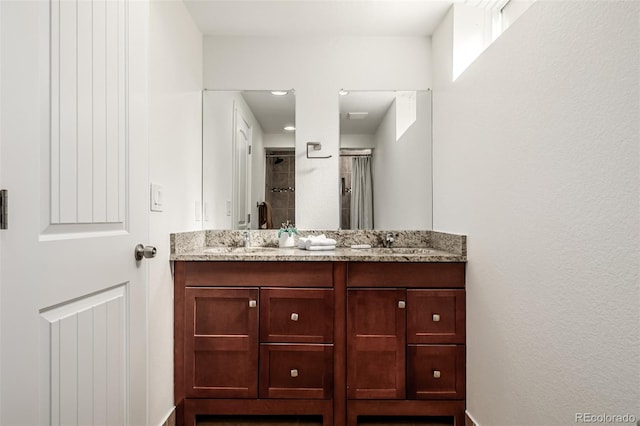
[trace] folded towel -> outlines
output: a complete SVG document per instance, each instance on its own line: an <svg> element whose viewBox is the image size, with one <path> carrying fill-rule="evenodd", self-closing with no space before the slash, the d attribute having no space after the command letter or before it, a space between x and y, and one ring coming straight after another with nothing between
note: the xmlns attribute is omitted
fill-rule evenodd
<svg viewBox="0 0 640 426"><path fill-rule="evenodd" d="M335 247L336 245L336 241L332 239L326 239L322 240L309 240L305 243L305 247L306 249L310 249L312 247L331 246Z"/></svg>
<svg viewBox="0 0 640 426"><path fill-rule="evenodd" d="M310 247L323 246L331 246L335 247L337 243L335 239L328 238L323 234L316 236L312 235L307 237L302 237L298 238L298 248L303 249L309 249Z"/></svg>
<svg viewBox="0 0 640 426"><path fill-rule="evenodd" d="M334 245L318 245L316 246L311 246L307 248L307 250L312 251L324 251L335 250L336 246Z"/></svg>

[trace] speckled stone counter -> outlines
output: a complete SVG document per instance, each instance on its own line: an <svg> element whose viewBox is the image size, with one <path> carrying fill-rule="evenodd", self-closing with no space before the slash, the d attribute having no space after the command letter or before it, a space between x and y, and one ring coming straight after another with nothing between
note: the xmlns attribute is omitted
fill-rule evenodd
<svg viewBox="0 0 640 426"><path fill-rule="evenodd" d="M337 248L329 251L309 251L296 248L278 248L278 230L249 230L249 247L243 247L243 235L245 231L208 230L171 234L171 260L178 261L350 261L373 262L466 262L466 236L430 231L386 231L336 230L326 231L320 230L298 231L301 237L323 234L337 241ZM383 247L384 236L392 232L395 240L391 248ZM355 244L370 244L372 249L353 249L349 247Z"/></svg>

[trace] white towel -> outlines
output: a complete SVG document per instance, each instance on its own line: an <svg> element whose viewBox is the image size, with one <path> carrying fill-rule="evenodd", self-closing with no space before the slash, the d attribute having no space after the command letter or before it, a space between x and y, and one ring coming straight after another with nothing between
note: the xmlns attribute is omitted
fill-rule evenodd
<svg viewBox="0 0 640 426"><path fill-rule="evenodd" d="M333 246L334 249L337 243L335 239L328 238L323 234L316 236L312 235L307 237L300 237L298 240L298 247L301 249L310 249L310 247Z"/></svg>
<svg viewBox="0 0 640 426"><path fill-rule="evenodd" d="M307 250L312 251L324 251L335 250L336 246L334 245L317 245L315 246L311 246L307 248Z"/></svg>

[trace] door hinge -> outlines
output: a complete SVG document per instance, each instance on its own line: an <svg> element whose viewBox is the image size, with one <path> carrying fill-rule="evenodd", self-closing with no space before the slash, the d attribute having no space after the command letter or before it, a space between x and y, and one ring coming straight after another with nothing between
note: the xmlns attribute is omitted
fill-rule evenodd
<svg viewBox="0 0 640 426"><path fill-rule="evenodd" d="M0 229L8 229L8 190L4 189L0 191Z"/></svg>
<svg viewBox="0 0 640 426"><path fill-rule="evenodd" d="M248 154L251 155L252 151L252 145L249 145L248 148Z"/></svg>
<svg viewBox="0 0 640 426"><path fill-rule="evenodd" d="M251 214L249 214L251 213L247 214L247 223L250 224L251 220Z"/></svg>

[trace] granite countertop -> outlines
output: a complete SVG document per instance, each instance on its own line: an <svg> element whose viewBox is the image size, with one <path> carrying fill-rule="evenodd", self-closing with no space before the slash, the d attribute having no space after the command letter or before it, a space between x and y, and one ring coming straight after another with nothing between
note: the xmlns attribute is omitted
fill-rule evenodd
<svg viewBox="0 0 640 426"><path fill-rule="evenodd" d="M303 236L324 234L329 238L336 239L337 245L334 250L324 251L310 251L297 248L278 248L277 230L249 230L250 244L247 248L243 247L243 231L209 230L171 234L171 249L170 260L177 261L350 261L373 262L466 262L466 236L429 231L323 231L319 230L299 231L299 235ZM393 233L395 240L391 248L381 247L384 236L389 232ZM369 244L373 247L369 249L351 249L352 244Z"/></svg>

